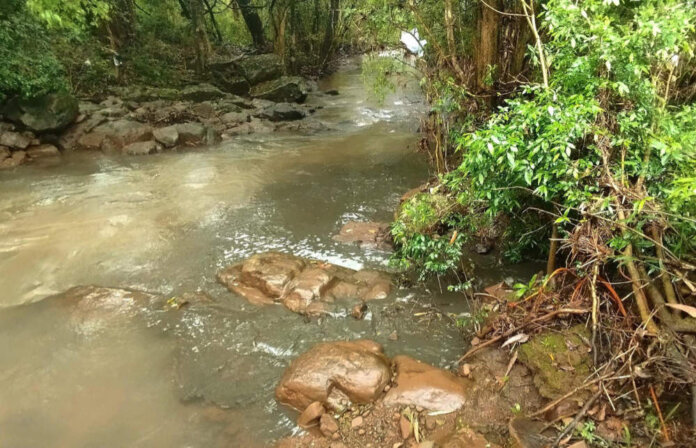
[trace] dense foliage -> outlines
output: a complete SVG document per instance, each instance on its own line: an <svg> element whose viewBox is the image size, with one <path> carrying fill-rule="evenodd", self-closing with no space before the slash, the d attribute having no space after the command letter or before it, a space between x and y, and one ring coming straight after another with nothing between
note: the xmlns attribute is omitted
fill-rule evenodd
<svg viewBox="0 0 696 448"><path fill-rule="evenodd" d="M372 45L357 30L367 22L368 16L357 1L321 0L312 1L288 0L265 2L246 0L141 0L137 2L130 0L7 0L0 7L0 99L16 95L31 97L44 92L67 88L80 95L91 96L103 95L111 86L137 84L176 86L198 79L204 80L207 64L213 60L230 58L246 52L274 52L282 58L290 72L312 74L326 72L339 48Z"/></svg>
<svg viewBox="0 0 696 448"><path fill-rule="evenodd" d="M657 223L664 231L669 252L682 259L692 259L696 240L696 193L693 172L696 157L694 146L696 115L692 104L682 98L680 80L693 71L694 17L692 3L680 1L644 1L625 4L595 0L579 4L566 0L547 1L542 24L545 35L542 50L549 63L548 85L544 85L538 64L536 82L522 84L518 93L498 107L482 127L454 136L461 160L458 168L442 176L442 182L453 203L458 203L465 215L483 212L492 219L503 215L510 218L507 229L510 254L519 259L523 248L549 247L545 243L555 222L568 236L587 220L618 222L617 206L629 209L622 225L613 230L606 243L619 259L630 242L645 252L649 263L655 262L654 245L648 226ZM435 238L438 234L414 232L418 237L406 239L397 224L397 236L404 242L402 256L413 261L413 246L423 246L422 238ZM442 220L445 229L471 231L456 225L451 215ZM531 227L541 220L542 230ZM531 59L539 61L537 49ZM408 207L401 214L408 215Z"/></svg>

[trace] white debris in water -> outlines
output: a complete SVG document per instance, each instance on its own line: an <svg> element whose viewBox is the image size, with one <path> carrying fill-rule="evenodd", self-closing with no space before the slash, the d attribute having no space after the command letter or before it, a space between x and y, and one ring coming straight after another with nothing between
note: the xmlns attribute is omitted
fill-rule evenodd
<svg viewBox="0 0 696 448"><path fill-rule="evenodd" d="M254 343L254 351L266 353L278 357L292 357L295 355L294 351L290 348L284 349L279 347L275 347L264 342Z"/></svg>
<svg viewBox="0 0 696 448"><path fill-rule="evenodd" d="M418 56L418 57L422 57L424 53L424 49L427 43L427 40L421 40L417 28L415 28L409 31L402 31L400 41L405 45L409 52Z"/></svg>

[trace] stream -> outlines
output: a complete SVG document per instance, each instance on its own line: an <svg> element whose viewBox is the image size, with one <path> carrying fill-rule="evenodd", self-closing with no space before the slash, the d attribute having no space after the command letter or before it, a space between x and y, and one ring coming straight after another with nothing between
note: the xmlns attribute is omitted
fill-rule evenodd
<svg viewBox="0 0 696 448"><path fill-rule="evenodd" d="M260 447L296 431L295 413L275 403L274 388L290 361L319 341L367 338L383 343L387 355L406 354L441 367L451 366L466 348L466 341L452 319L466 314L469 305L461 295L424 287L399 289L385 300L370 302L367 317L360 321L339 314L310 320L280 307L254 307L216 282L216 271L255 253L276 250L355 268L388 268L389 254L341 244L331 238L349 220L390 221L401 195L429 178L428 162L417 151L419 117L428 112L415 79L406 81L380 105L363 83L358 59L319 83L321 90L338 89L338 97L311 93L307 103L321 107L314 116L329 129L310 136L290 132L238 137L215 146L141 157L78 153L66 154L58 165L28 166L0 175L0 447ZM70 308L45 298L78 285L95 285L136 289L167 297L203 290L212 302L175 311L143 308L136 315L88 325L75 319ZM477 258L477 280L484 285L506 277L525 278L534 269L498 265L492 257Z"/></svg>

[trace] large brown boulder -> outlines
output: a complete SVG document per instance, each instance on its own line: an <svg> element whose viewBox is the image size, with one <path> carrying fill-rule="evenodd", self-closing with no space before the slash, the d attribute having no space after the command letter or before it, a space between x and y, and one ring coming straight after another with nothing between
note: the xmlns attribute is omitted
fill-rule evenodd
<svg viewBox="0 0 696 448"><path fill-rule="evenodd" d="M363 301L386 298L392 288L389 277L381 272L366 270L358 271L315 260L310 260L283 253L270 252L255 255L238 264L227 267L218 273L218 280L230 290L242 296L254 304L266 304L281 303L294 312L302 314L315 315L325 312L330 304L336 301Z"/></svg>
<svg viewBox="0 0 696 448"><path fill-rule="evenodd" d="M469 386L467 381L456 376L451 373L406 356L396 356L393 360L396 372L395 384L384 397L384 404L389 405L404 405L420 407L433 411L453 412L464 406L467 401L467 390Z"/></svg>
<svg viewBox="0 0 696 448"><path fill-rule="evenodd" d="M341 409L352 403L357 404L371 403L380 397L391 378L391 370L389 360L383 353L382 346L375 342L367 340L345 342L341 341L318 344L294 360L285 372L276 390L276 398L282 403L301 411L314 402L321 402L331 409Z"/></svg>

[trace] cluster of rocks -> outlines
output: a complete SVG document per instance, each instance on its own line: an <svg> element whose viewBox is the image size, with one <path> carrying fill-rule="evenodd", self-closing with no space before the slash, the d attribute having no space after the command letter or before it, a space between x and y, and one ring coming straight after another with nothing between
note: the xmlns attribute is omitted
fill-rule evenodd
<svg viewBox="0 0 696 448"><path fill-rule="evenodd" d="M62 131L75 120L78 114L78 105L76 100L70 95L63 93L45 95L41 97L29 100L14 98L0 108L0 168L12 168L27 162L48 158L54 158L60 155L58 148L50 141L44 141L38 136Z"/></svg>
<svg viewBox="0 0 696 448"><path fill-rule="evenodd" d="M468 372L467 378L402 355L389 359L379 344L368 340L332 342L319 344L295 359L287 369L276 389L276 397L278 401L299 411L298 425L309 432L304 436L288 438L277 443L279 448L308 446L340 448L359 446L388 447L426 447L469 448L498 447L498 442L471 428L489 428L509 417L511 400L527 397L526 405L534 405L539 402L533 394L533 386L521 384L526 373L522 366L509 374L519 388L517 397L501 398L499 386L494 375L492 387L488 384L490 373L484 369L492 364L504 370L505 363L492 358L481 360L478 376ZM492 390L487 393L482 392L487 388Z"/></svg>
<svg viewBox="0 0 696 448"><path fill-rule="evenodd" d="M255 255L240 263L225 268L218 273L218 280L231 291L238 294L252 303L262 305L281 303L291 311L306 315L319 315L331 311L331 305L340 302L347 302L351 304L386 298L391 290L391 282L388 275L379 271L367 270L358 271L315 260L310 260L288 254L276 252L269 252Z"/></svg>
<svg viewBox="0 0 696 448"><path fill-rule="evenodd" d="M236 136L285 130L313 134L326 128L320 121L305 119L316 110L303 104L313 83L302 78L283 76L283 67L277 55L268 54L243 57L209 65L209 83L190 85L180 89L135 86L114 88L109 96L101 102L79 101L67 93L50 94L31 100L13 99L0 108L0 167L9 168L40 158L60 156L61 151L79 150L138 155L148 154L181 147L208 145Z"/></svg>

